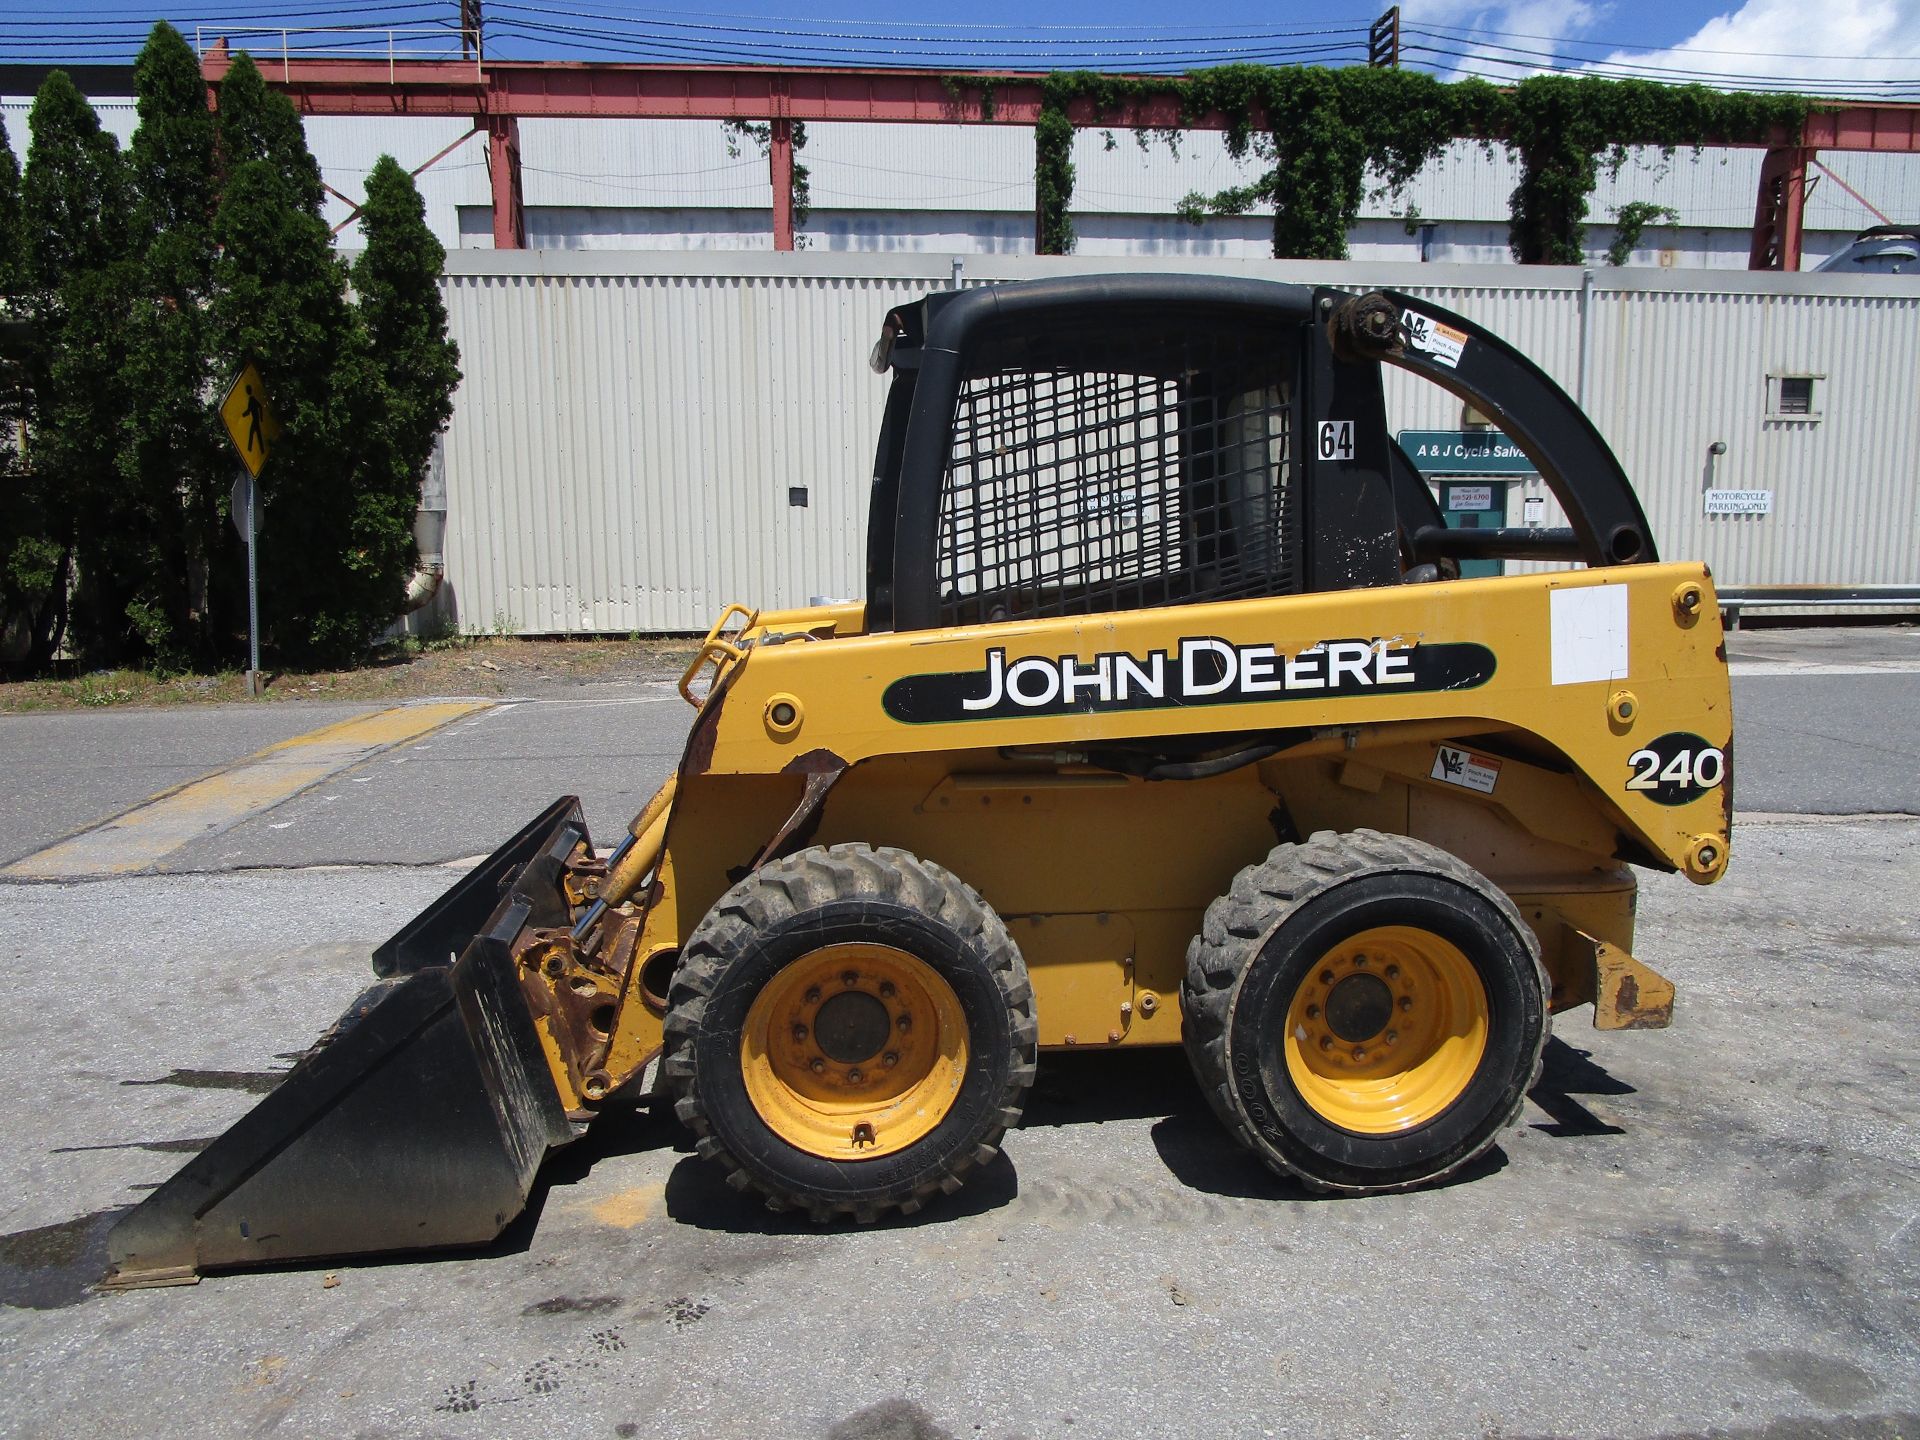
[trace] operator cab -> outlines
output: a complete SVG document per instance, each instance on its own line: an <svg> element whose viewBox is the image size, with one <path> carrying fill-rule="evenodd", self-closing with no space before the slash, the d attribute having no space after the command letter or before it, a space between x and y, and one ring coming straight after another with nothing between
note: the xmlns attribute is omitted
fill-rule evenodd
<svg viewBox="0 0 1920 1440"><path fill-rule="evenodd" d="M1529 361L1459 317L1399 294L1345 292L1225 277L1171 275L1072 278L940 293L889 314L871 361L893 375L875 466L869 535L868 622L871 629L919 629L1397 584L1456 575L1459 553L1609 563L1654 558L1643 515L1619 466L1585 416ZM1448 531L1425 483L1389 435L1380 362L1397 363L1475 401L1531 456L1574 520L1571 530ZM1430 350L1435 325L1461 340Z"/></svg>

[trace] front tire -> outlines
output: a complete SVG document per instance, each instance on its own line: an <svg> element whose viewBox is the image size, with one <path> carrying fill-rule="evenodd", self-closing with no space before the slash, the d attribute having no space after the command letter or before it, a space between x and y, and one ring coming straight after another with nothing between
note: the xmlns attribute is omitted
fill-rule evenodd
<svg viewBox="0 0 1920 1440"><path fill-rule="evenodd" d="M1238 876L1228 895L1214 902L1189 950L1183 990L1183 1037L1196 1076L1223 1123L1270 1167L1315 1189L1357 1194L1404 1189L1436 1181L1480 1156L1514 1118L1537 1075L1548 1028L1545 976L1534 937L1506 895L1461 860L1422 842L1365 831L1316 834L1304 844L1282 846Z"/></svg>
<svg viewBox="0 0 1920 1440"><path fill-rule="evenodd" d="M822 1223L846 1214L866 1222L893 1208L914 1212L933 1195L952 1192L994 1155L1004 1131L1016 1123L1037 1062L1037 1028L1025 963L1001 921L981 897L944 869L897 849L842 845L804 850L763 867L724 895L687 941L670 989L661 1073L702 1157L721 1165L734 1188L758 1192L776 1209L799 1209Z"/></svg>

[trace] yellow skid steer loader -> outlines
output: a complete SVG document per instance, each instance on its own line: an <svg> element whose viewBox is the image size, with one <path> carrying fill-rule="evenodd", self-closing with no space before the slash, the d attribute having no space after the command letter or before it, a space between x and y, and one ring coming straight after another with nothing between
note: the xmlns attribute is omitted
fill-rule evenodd
<svg viewBox="0 0 1920 1440"><path fill-rule="evenodd" d="M698 709L678 771L601 860L574 799L563 797L373 954L378 977L272 1094L122 1221L112 1235L113 1284L185 1282L204 1269L489 1241L520 1211L541 1161L647 1070L733 1185L822 1221L912 1209L963 1184L1018 1121L1040 1050L1184 1044L1200 1085L1232 1135L1277 1171L1315 1189L1367 1194L1430 1183L1478 1157L1520 1112L1554 1014L1587 1003L1602 1029L1665 1026L1674 989L1632 955L1636 866L1715 881L1729 859L1731 709L1718 606L1704 566L1662 563L1628 479L1592 424L1534 364L1469 321L1414 297L1186 275L1069 278L938 294L887 315L873 364L892 377L872 480L866 601L719 618L681 687ZM1427 485L1389 434L1381 374L1391 364L1443 387L1484 413L1528 456L1565 511L1567 528L1447 529ZM1460 579L1462 559L1581 562L1489 578Z"/></svg>

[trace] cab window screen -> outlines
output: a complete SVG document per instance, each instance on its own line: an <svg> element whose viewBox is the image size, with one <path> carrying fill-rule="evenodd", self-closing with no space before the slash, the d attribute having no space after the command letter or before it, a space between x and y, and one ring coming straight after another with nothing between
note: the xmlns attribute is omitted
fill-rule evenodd
<svg viewBox="0 0 1920 1440"><path fill-rule="evenodd" d="M939 520L938 581L944 623L1080 614L1281 593L1296 589L1292 365L1279 351L1223 332L1142 339L1133 335L1067 334L1011 346L1020 361L968 377L958 398Z"/></svg>

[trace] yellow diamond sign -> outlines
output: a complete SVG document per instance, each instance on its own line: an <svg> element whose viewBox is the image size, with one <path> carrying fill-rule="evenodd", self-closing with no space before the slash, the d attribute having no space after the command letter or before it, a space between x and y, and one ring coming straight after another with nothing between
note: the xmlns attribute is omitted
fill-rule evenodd
<svg viewBox="0 0 1920 1440"><path fill-rule="evenodd" d="M255 365L249 361L235 378L220 407L220 414L233 443L250 475L257 478L270 455L272 443L281 435L281 427L274 415L264 381Z"/></svg>

